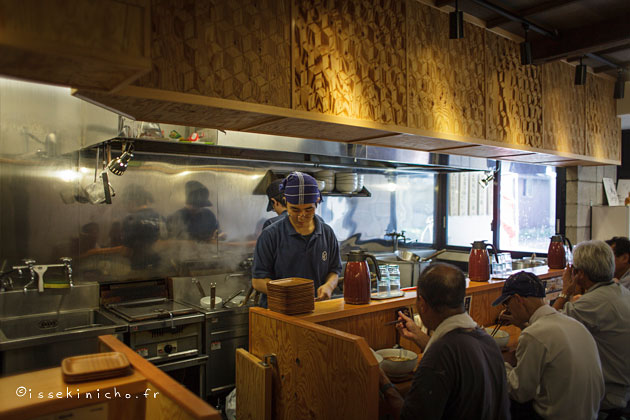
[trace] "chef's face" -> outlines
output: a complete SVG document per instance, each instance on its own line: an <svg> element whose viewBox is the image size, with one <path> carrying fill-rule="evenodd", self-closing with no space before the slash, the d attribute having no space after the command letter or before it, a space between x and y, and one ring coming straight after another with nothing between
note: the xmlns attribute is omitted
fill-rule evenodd
<svg viewBox="0 0 630 420"><path fill-rule="evenodd" d="M287 203L287 209L288 215L291 220L294 224L302 224L309 223L314 217L316 208L316 204L312 203L308 204L295 204Z"/></svg>

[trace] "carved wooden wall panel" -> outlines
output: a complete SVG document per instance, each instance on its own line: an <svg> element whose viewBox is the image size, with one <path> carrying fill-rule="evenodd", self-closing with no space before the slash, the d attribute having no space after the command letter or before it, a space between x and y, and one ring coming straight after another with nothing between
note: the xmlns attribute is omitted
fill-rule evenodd
<svg viewBox="0 0 630 420"><path fill-rule="evenodd" d="M92 1L86 0L0 0L0 74L21 79L65 86L109 91L128 84L150 70L150 17L148 0L123 1L111 0Z"/></svg>
<svg viewBox="0 0 630 420"><path fill-rule="evenodd" d="M406 19L405 0L349 0L338 2L319 0L294 0L293 13L294 25L292 45L293 51L292 73L293 109L311 111L325 114L344 116L397 125L407 125L405 32Z"/></svg>
<svg viewBox="0 0 630 420"><path fill-rule="evenodd" d="M170 101L166 98L162 99L135 97L122 95L115 95L89 91L80 91L74 94L83 99L102 104L119 111L141 121L148 121L162 123L189 125L197 127L207 127L228 130L241 130L247 127L263 123L269 120L270 116L261 114L190 103L185 103Z"/></svg>
<svg viewBox="0 0 630 420"><path fill-rule="evenodd" d="M290 5L288 0L211 0L198 1L192 0L152 0L152 47L153 71L135 83L140 86L271 105L290 108Z"/></svg>
<svg viewBox="0 0 630 420"><path fill-rule="evenodd" d="M574 86L574 67L563 62L559 62L548 63L542 66L543 94L543 143L545 149L580 154L585 154L585 86Z"/></svg>
<svg viewBox="0 0 630 420"><path fill-rule="evenodd" d="M487 85L486 97L487 133L486 139L509 144L524 145L537 148L543 148L542 133L542 105L540 71L537 66L523 66L520 62L519 44L486 31Z"/></svg>
<svg viewBox="0 0 630 420"><path fill-rule="evenodd" d="M448 15L440 11L413 0L408 2L408 35L407 49L409 88L409 126L439 132L481 138L485 137L485 90L484 29L465 23L465 39L452 40L448 39Z"/></svg>
<svg viewBox="0 0 630 420"><path fill-rule="evenodd" d="M587 76L586 111L586 155L598 158L621 160L621 136L620 121L616 114L616 101L613 97L614 86L614 82L598 77L596 77L589 73Z"/></svg>

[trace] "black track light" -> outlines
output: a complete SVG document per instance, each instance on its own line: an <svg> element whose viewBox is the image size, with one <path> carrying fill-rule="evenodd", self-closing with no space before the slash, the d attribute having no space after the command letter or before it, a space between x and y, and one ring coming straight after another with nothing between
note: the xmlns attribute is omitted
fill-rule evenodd
<svg viewBox="0 0 630 420"><path fill-rule="evenodd" d="M575 75L575 79L574 84L577 85L585 85L586 83L587 70L587 66L582 64L582 58L580 58L580 64L576 66Z"/></svg>
<svg viewBox="0 0 630 420"><path fill-rule="evenodd" d="M525 24L523 26L525 33L525 41L520 44L521 62L522 65L531 65L533 61L532 56L531 44L528 39L529 25Z"/></svg>
<svg viewBox="0 0 630 420"><path fill-rule="evenodd" d="M455 11L449 13L449 39L459 39L464 38L464 23L463 12L459 11L458 4L458 1L455 2Z"/></svg>
<svg viewBox="0 0 630 420"><path fill-rule="evenodd" d="M614 90L614 98L617 99L622 99L624 98L625 88L625 80L623 74L623 70L619 68L617 79L615 83Z"/></svg>

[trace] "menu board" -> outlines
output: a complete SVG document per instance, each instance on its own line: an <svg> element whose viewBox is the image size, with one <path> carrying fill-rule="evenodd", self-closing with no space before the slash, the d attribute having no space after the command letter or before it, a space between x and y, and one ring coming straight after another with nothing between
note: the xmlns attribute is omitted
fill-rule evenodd
<svg viewBox="0 0 630 420"><path fill-rule="evenodd" d="M619 206L619 197L618 197L614 182L611 178L603 178L603 183L605 191L609 206Z"/></svg>

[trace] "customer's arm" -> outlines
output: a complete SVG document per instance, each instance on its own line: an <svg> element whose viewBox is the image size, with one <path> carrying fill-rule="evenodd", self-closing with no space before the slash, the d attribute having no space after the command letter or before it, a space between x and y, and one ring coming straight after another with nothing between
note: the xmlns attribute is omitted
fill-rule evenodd
<svg viewBox="0 0 630 420"><path fill-rule="evenodd" d="M525 402L533 399L536 395L536 391L541 381L541 377L546 361L547 351L544 345L535 338L525 332L519 337L519 342L516 351L516 355L517 365L513 367L507 363L505 364L510 397L519 402Z"/></svg>

